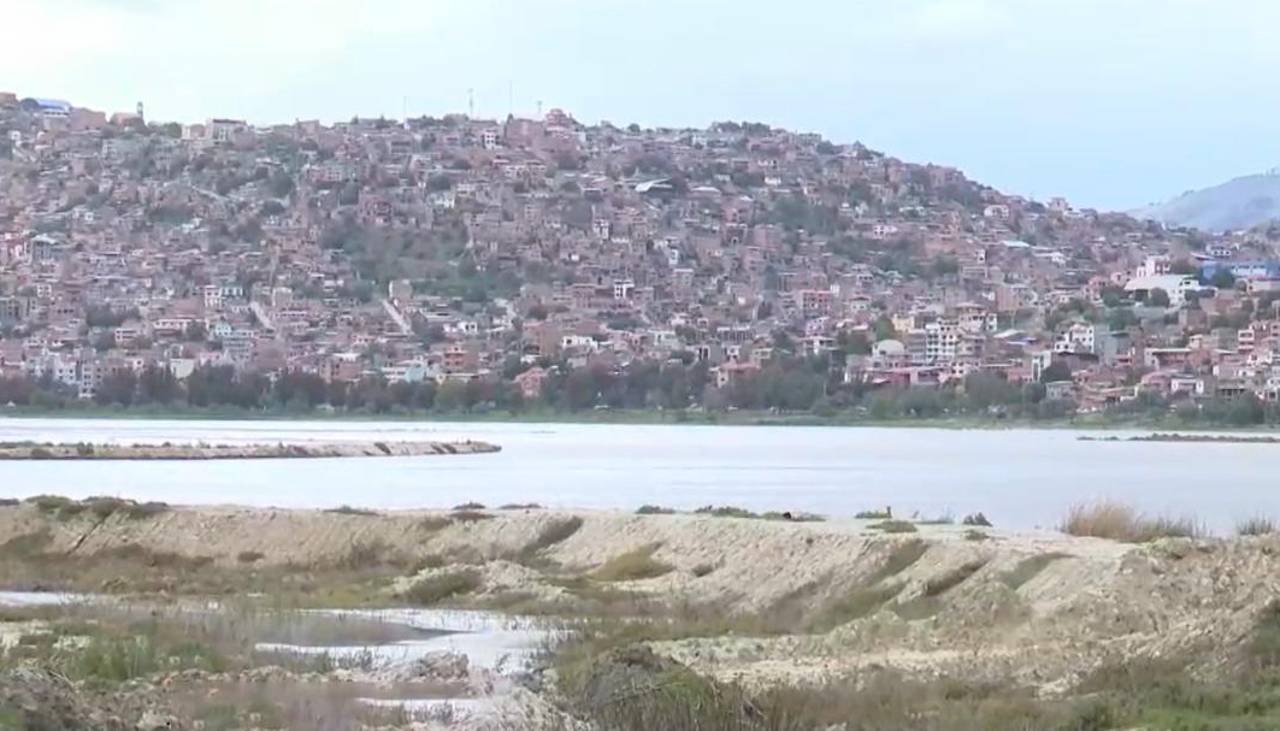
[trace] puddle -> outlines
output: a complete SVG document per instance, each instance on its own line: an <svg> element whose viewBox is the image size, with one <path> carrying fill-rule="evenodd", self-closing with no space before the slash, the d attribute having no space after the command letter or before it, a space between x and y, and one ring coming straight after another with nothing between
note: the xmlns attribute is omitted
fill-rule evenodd
<svg viewBox="0 0 1280 731"><path fill-rule="evenodd" d="M209 602L171 609L191 622L226 622L236 625L236 631L251 641L257 654L299 658L327 656L333 667L344 668L355 674L340 693L343 701L359 703L377 709L397 709L413 717L448 722L494 713L553 633L545 621L481 611L421 609L257 611L237 615L237 609ZM0 592L0 606L23 608L96 605L127 613L155 611L145 602L124 603L109 597L53 592ZM467 661L454 678L449 670L442 673L435 667L423 670L419 662L430 656L448 666L452 656L463 655ZM309 695L296 684L282 683L280 691L302 697ZM229 686L223 690L231 698L240 694Z"/></svg>
<svg viewBox="0 0 1280 731"><path fill-rule="evenodd" d="M53 606L88 603L96 599L90 595L70 593L44 592L0 591L0 606L17 607L30 607Z"/></svg>
<svg viewBox="0 0 1280 731"><path fill-rule="evenodd" d="M314 613L333 617L353 618L420 631L430 636L385 643L342 642L329 645L271 642L258 643L254 649L264 652L306 654L328 654L336 659L347 660L369 656L378 668L410 664L432 653L444 651L465 655L471 667L511 676L525 669L530 659L550 636L550 632L531 619L474 611L414 609L388 609L384 610L318 610Z"/></svg>

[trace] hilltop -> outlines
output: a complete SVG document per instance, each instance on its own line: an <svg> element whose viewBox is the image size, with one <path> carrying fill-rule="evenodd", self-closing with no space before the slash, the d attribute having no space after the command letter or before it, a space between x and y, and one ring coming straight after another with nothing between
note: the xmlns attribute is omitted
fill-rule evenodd
<svg viewBox="0 0 1280 731"><path fill-rule="evenodd" d="M1280 217L1280 172L1272 171L1267 173L1239 177L1215 186L1187 192L1169 201L1131 212L1136 218L1155 220L1170 226L1194 228L1209 232L1219 232L1251 229Z"/></svg>

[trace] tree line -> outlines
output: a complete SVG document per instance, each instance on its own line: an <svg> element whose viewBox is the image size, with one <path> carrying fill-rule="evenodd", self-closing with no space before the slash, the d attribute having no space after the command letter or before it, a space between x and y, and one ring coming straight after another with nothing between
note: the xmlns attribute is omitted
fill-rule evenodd
<svg viewBox="0 0 1280 731"><path fill-rule="evenodd" d="M976 372L955 385L905 388L879 387L856 380L845 382L843 364L826 357L789 358L743 374L718 387L708 365L688 357L664 362L638 361L625 368L594 366L574 368L567 364L543 362L547 371L540 393L528 399L514 379L531 366L510 360L498 378L453 382L391 382L376 374L353 381L328 381L313 372L287 371L273 377L222 366L199 367L181 381L162 366L106 375L90 402L101 408L167 410L235 410L264 413L310 413L319 410L357 414L466 414L542 412L570 414L592 410L651 411L765 412L876 421L970 417L1019 420L1056 420L1074 416L1078 407L1072 400L1049 398L1045 383L1013 383L994 373ZM1280 424L1280 405L1250 396L1212 400L1170 399L1146 392L1110 408L1107 414L1119 418L1246 426ZM85 408L74 387L60 384L47 375L42 378L0 377L0 405L46 410ZM1045 381L1061 380L1058 373L1046 373Z"/></svg>

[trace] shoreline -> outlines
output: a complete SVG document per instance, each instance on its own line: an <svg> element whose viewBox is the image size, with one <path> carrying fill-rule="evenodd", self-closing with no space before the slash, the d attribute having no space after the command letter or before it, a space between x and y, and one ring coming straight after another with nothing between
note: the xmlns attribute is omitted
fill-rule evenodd
<svg viewBox="0 0 1280 731"><path fill-rule="evenodd" d="M493 444L469 440L460 442L352 442L348 443L211 445L207 444L135 444L131 445L72 443L14 443L0 444L0 461L153 461L157 460L192 461L241 459L298 459L376 457L399 457L483 454L499 452L501 448Z"/></svg>
<svg viewBox="0 0 1280 731"><path fill-rule="evenodd" d="M1213 432L1280 435L1280 426L1208 424L1170 424L1164 421L1079 418L1056 420L1001 420L972 417L885 420L827 417L808 414L773 414L766 412L734 412L715 414L704 412L613 411L586 412L579 414L556 412L538 412L519 414L365 414L316 412L300 413L270 413L216 410L209 411L95 410L37 410L0 408L0 422L42 419L94 419L108 421L209 421L292 422L305 421L347 423L389 422L435 424L535 424L568 425L795 427L882 428L1002 431L1007 430L1079 430L1114 431L1139 430L1197 433Z"/></svg>

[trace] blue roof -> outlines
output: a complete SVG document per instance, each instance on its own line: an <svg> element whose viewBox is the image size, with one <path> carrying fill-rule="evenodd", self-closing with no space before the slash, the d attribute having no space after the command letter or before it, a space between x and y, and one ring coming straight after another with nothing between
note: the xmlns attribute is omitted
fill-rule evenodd
<svg viewBox="0 0 1280 731"><path fill-rule="evenodd" d="M34 98L32 99L40 108L53 109L58 109L70 111L72 107L70 103L63 100L44 98Z"/></svg>

